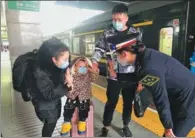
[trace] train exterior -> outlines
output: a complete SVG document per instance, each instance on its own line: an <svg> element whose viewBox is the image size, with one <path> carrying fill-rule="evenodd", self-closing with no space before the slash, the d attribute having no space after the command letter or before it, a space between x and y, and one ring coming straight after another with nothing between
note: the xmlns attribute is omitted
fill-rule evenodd
<svg viewBox="0 0 195 138"><path fill-rule="evenodd" d="M172 56L177 59L186 66L189 67L189 59L194 49L194 45L193 42L195 34L195 9L192 8L195 7L195 0L187 0L185 1L140 1L134 2L129 5L129 24L135 27L140 27L143 31L143 41L146 46L147 47L155 49ZM98 39L100 35L106 27L112 24L111 11L109 11L102 14L96 16L85 21L76 27L72 31L72 35L68 37L61 37L65 40L62 41L67 41L72 53L72 59L80 55L90 57L95 49L95 43ZM100 62L101 75L105 76L107 71L106 70L106 60L104 57Z"/></svg>

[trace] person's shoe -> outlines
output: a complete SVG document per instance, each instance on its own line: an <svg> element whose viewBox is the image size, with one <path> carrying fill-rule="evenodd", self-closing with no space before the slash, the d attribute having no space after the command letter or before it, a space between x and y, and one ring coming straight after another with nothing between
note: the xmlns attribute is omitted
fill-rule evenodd
<svg viewBox="0 0 195 138"><path fill-rule="evenodd" d="M101 133L100 137L107 137L108 133L109 130L107 128L103 127L101 131Z"/></svg>
<svg viewBox="0 0 195 138"><path fill-rule="evenodd" d="M65 136L69 134L71 129L71 123L69 122L64 122L62 125L61 131L60 134L61 136Z"/></svg>
<svg viewBox="0 0 195 138"><path fill-rule="evenodd" d="M125 137L132 137L132 134L128 126L126 126L122 129L124 136Z"/></svg>
<svg viewBox="0 0 195 138"><path fill-rule="evenodd" d="M86 122L84 121L79 121L78 126L78 134L81 135L85 134L86 132Z"/></svg>

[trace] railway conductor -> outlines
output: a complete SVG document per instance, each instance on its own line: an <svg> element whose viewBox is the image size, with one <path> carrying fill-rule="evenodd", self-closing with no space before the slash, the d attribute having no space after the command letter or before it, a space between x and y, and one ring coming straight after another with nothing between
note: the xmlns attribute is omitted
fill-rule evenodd
<svg viewBox="0 0 195 138"><path fill-rule="evenodd" d="M195 75L187 68L177 60L170 56L165 54L149 48L145 48L145 46L137 40L138 33L133 35L123 35L123 37L118 35L113 36L108 38L109 42L115 45L116 53L118 58L118 62L122 62L128 64L135 64L136 68L137 76L138 81L141 83L152 92L153 97L161 122L165 129L164 136L169 137L186 137L188 133L192 130L195 125ZM132 43L129 45L120 45L121 42L126 43Z"/></svg>
<svg viewBox="0 0 195 138"><path fill-rule="evenodd" d="M101 137L106 137L108 133L109 129L113 116L114 110L118 101L119 95L122 90L123 104L124 102L123 108L123 112L122 117L124 126L122 130L123 130L124 136L128 137L132 136L132 134L128 126L131 119L132 108L132 104L129 104L130 100L131 102L133 101L136 89L138 90L139 90L139 86L138 89L137 88L137 84L132 85L127 87L122 86L117 80L117 75L115 69L118 65L120 69L118 72L117 72L129 74L134 72L134 66L132 65L117 64L117 62L116 57L111 57L113 56L105 53L107 53L111 52L110 45L107 41L107 37L117 34L127 34L127 33L131 34L141 30L138 30L132 27L127 24L128 20L128 7L123 4L119 4L114 7L112 11L112 25L105 29L103 34L102 34L97 42L96 46L95 51L92 57L93 64L93 68L97 68L98 64L98 63L102 57L106 54L107 59L109 67L108 83L106 95L107 95L107 100L104 111L103 119L103 123L104 127L102 129ZM141 36L140 34L140 38L141 40Z"/></svg>

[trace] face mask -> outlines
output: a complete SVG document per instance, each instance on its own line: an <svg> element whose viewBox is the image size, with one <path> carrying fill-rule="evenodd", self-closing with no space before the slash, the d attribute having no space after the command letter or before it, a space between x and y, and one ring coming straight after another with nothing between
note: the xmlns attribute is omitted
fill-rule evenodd
<svg viewBox="0 0 195 138"><path fill-rule="evenodd" d="M112 22L114 27L117 31L122 31L124 27L123 23L122 22L114 21Z"/></svg>
<svg viewBox="0 0 195 138"><path fill-rule="evenodd" d="M123 66L125 66L129 65L128 62L122 60L118 57L117 56L117 60L119 63L120 64Z"/></svg>
<svg viewBox="0 0 195 138"><path fill-rule="evenodd" d="M79 67L78 72L78 73L82 74L86 74L87 72L87 68L85 67Z"/></svg>
<svg viewBox="0 0 195 138"><path fill-rule="evenodd" d="M66 61L58 68L62 69L66 69L69 65L69 61Z"/></svg>

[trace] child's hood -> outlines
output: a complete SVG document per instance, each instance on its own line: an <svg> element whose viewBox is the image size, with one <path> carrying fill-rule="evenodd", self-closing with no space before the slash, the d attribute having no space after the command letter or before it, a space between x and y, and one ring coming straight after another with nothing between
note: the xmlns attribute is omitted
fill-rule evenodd
<svg viewBox="0 0 195 138"><path fill-rule="evenodd" d="M72 61L70 65L71 69L71 72L74 76L75 72L75 67L76 63L77 63L81 60L85 60L87 62L87 66L90 67L92 67L92 63L90 59L85 57L78 57L76 58Z"/></svg>

